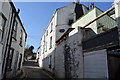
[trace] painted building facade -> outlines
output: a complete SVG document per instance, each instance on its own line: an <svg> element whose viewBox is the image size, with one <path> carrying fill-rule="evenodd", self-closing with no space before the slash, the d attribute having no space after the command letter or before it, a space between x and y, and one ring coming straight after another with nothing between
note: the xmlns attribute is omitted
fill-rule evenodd
<svg viewBox="0 0 120 80"><path fill-rule="evenodd" d="M0 79L6 78L13 77L16 75L17 71L19 71L21 69L23 60L24 52L24 48L27 36L27 34L23 26L18 14L19 13L19 9L17 12L16 10L13 3L8 1L6 2L4 2L0 1L0 7L1 5L0 14L0 32L1 30L0 36L1 34L0 39L1 39L0 46L1 50L0 51Z"/></svg>
<svg viewBox="0 0 120 80"><path fill-rule="evenodd" d="M56 42L68 29L69 28L70 28L72 23L77 20L77 19L83 15L88 11L87 7L84 6L84 5L76 3L73 3L73 4L60 8L57 9L53 15L51 21L50 19L50 24L49 22L48 26L45 31L41 39L40 44L41 44L40 47L40 55L41 55L39 59L42 60L45 58L47 58L48 55L49 57L51 53L55 50L56 46ZM53 56L55 55L51 55L51 58L55 57Z"/></svg>
<svg viewBox="0 0 120 80"><path fill-rule="evenodd" d="M43 66L43 68L54 73L57 78L94 78L113 79L113 80L118 77L119 77L118 74L120 72L116 72L119 68L119 60L120 58L117 58L119 53L119 31L117 27L116 28L117 24L115 19L108 15L106 15L95 21L89 25L85 28L82 27L94 19L98 16L104 12L101 10L95 7L90 10L84 15L75 21L57 40L56 38L55 48L48 55L44 57L44 54L40 54L43 56L40 60L42 62ZM115 64L111 63L115 61L116 62ZM43 41L44 43L44 40L42 38L41 42ZM113 67L113 65L116 65L116 67ZM117 75L112 75L112 74L116 74ZM41 43L41 47L43 44Z"/></svg>

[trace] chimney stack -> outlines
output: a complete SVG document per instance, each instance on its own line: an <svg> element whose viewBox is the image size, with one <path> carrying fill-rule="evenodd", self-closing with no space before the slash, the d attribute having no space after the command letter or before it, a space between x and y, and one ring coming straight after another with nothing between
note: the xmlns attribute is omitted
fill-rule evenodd
<svg viewBox="0 0 120 80"><path fill-rule="evenodd" d="M90 8L94 8L94 3L95 2L91 3Z"/></svg>

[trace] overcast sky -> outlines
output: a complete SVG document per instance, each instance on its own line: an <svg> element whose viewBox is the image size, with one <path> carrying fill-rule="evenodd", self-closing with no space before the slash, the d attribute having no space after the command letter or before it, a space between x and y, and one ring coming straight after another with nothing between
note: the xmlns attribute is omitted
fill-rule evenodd
<svg viewBox="0 0 120 80"><path fill-rule="evenodd" d="M38 47L40 46L40 37L41 39L43 32L44 34L44 31L49 23L50 20L55 10L58 8L71 4L71 2L16 2L14 3L17 9L18 8L20 9L20 13L19 14L23 24L25 28L28 35L27 40L26 46L27 45L33 45L35 47L34 52L36 52ZM95 5L96 6L104 11L105 11L111 7L112 3L113 2L108 2L100 3L102 2L99 2L95 3ZM87 6L91 3L85 2L85 3L83 2L81 3Z"/></svg>

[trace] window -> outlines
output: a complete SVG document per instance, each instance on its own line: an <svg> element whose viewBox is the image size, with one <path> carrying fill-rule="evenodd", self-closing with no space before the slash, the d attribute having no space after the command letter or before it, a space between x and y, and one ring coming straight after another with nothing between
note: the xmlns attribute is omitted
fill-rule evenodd
<svg viewBox="0 0 120 80"><path fill-rule="evenodd" d="M43 44L43 55L44 53L45 48Z"/></svg>
<svg viewBox="0 0 120 80"><path fill-rule="evenodd" d="M51 70L52 66L52 55L50 55L49 60L49 67Z"/></svg>
<svg viewBox="0 0 120 80"><path fill-rule="evenodd" d="M51 29L50 34L53 30L53 23L51 23Z"/></svg>
<svg viewBox="0 0 120 80"><path fill-rule="evenodd" d="M20 56L18 65L18 69L19 71L21 67L22 55L21 53Z"/></svg>
<svg viewBox="0 0 120 80"><path fill-rule="evenodd" d="M14 26L13 34L13 38L16 39L17 33L17 23L18 25L17 21L15 21Z"/></svg>
<svg viewBox="0 0 120 80"><path fill-rule="evenodd" d="M44 34L44 44L45 42L45 38L46 38Z"/></svg>
<svg viewBox="0 0 120 80"><path fill-rule="evenodd" d="M12 48L11 47L10 51L8 63L7 67L7 71L11 71L12 69L11 70L13 56L14 52L14 49Z"/></svg>
<svg viewBox="0 0 120 80"><path fill-rule="evenodd" d="M22 46L22 41L23 35L23 31L21 29L20 40L20 46Z"/></svg>
<svg viewBox="0 0 120 80"><path fill-rule="evenodd" d="M46 37L48 34L48 29L46 32Z"/></svg>
<svg viewBox="0 0 120 80"><path fill-rule="evenodd" d="M6 21L7 20L3 14L1 17L1 27L2 27L0 31L1 43L3 40L4 34Z"/></svg>
<svg viewBox="0 0 120 80"><path fill-rule="evenodd" d="M47 41L45 44L45 50L47 53Z"/></svg>
<svg viewBox="0 0 120 80"><path fill-rule="evenodd" d="M50 50L52 47L52 37L50 37Z"/></svg>

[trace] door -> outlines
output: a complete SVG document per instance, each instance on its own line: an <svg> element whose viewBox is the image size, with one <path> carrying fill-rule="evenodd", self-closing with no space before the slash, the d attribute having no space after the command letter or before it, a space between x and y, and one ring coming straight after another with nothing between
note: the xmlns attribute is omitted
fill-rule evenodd
<svg viewBox="0 0 120 80"><path fill-rule="evenodd" d="M109 79L112 80L119 80L120 78L120 51L112 50L113 51L108 51L108 65Z"/></svg>

